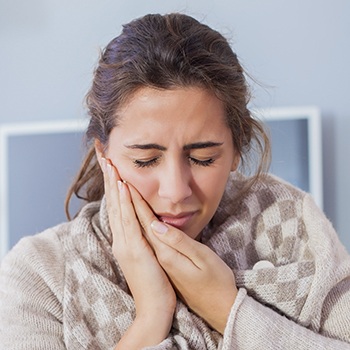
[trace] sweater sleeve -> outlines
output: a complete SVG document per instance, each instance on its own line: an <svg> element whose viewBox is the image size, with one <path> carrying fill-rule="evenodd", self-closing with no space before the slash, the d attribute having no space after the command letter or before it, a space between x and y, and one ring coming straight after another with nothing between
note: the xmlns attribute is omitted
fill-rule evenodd
<svg viewBox="0 0 350 350"><path fill-rule="evenodd" d="M0 340L1 348L8 350L54 350L65 349L62 327L62 311L61 302L62 298L63 264L63 253L58 239L55 232L51 229L39 235L22 239L2 261L0 271Z"/></svg>
<svg viewBox="0 0 350 350"><path fill-rule="evenodd" d="M240 350L258 350L262 349L271 350L345 350L350 349L350 344L336 339L330 338L310 330L290 320L258 302L246 294L246 290L240 289L236 302L231 312L224 336L222 350L229 350L233 349ZM342 326L347 329L349 333L349 324Z"/></svg>
<svg viewBox="0 0 350 350"><path fill-rule="evenodd" d="M248 295L245 289L240 289L236 300L230 314L223 338L222 350L236 349L241 350L265 349L270 350L325 350L329 349L340 350L350 349L350 257L340 242L331 224L309 196L305 197L304 204L304 221L315 256L316 272L310 293L301 313L299 324L276 312L270 308L260 303ZM307 324L305 328L302 324Z"/></svg>

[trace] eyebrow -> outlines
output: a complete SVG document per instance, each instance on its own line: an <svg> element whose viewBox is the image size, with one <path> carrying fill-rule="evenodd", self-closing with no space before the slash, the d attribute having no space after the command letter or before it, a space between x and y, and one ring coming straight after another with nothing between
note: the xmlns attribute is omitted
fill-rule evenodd
<svg viewBox="0 0 350 350"><path fill-rule="evenodd" d="M138 149L145 150L154 149L164 151L167 149L165 147L157 144L151 143L149 144L140 144L126 145L124 146L130 149Z"/></svg>
<svg viewBox="0 0 350 350"><path fill-rule="evenodd" d="M182 148L185 150L200 149L210 148L213 147L217 147L223 145L223 143L208 141L206 142L198 142L186 145Z"/></svg>
<svg viewBox="0 0 350 350"><path fill-rule="evenodd" d="M216 147L223 145L223 142L216 142L208 141L206 142L198 142L185 145L183 148L186 152L188 150L199 149L203 149L207 148ZM124 146L130 149L138 149L145 150L154 149L162 151L166 151L166 147L157 144L151 143L147 144L138 144L126 145Z"/></svg>

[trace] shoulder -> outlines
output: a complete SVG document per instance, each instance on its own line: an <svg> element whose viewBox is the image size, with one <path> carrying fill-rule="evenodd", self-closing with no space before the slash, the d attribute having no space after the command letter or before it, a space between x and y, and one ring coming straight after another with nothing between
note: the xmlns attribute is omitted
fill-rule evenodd
<svg viewBox="0 0 350 350"><path fill-rule="evenodd" d="M272 175L264 175L247 190L244 195L237 199L237 190L250 181L242 176L235 176L229 180L225 194L210 228L216 232L222 232L228 242L228 246L232 247L232 251L238 253L233 256L246 256L233 263L243 269L251 268L260 259L272 261L275 266L283 265L292 261L296 261L305 255L309 255L310 251L307 246L309 232L304 222L305 211L304 204L308 194L286 182Z"/></svg>
<svg viewBox="0 0 350 350"><path fill-rule="evenodd" d="M35 271L41 272L45 274L51 272L58 276L63 273L66 257L69 253L67 248L72 242L76 235L81 236L87 232L91 226L92 218L98 212L100 205L98 202L86 204L75 219L71 221L62 223L56 226L47 229L40 233L22 238L10 251L4 258L1 264L1 272L9 268L14 268L18 265L24 265L26 269L31 268ZM79 239L74 239L75 242L80 242ZM74 250L74 246L69 248Z"/></svg>
<svg viewBox="0 0 350 350"><path fill-rule="evenodd" d="M0 293L10 294L8 292L13 287L13 292L26 294L27 297L32 299L50 296L47 300L48 304L54 299L61 301L63 297L63 293L65 278L65 274L67 259L70 253L69 250L74 250L72 236L80 232L84 232L89 223L89 217L97 211L97 204L85 206L80 214L72 221L63 223L48 229L40 233L22 238L7 254L1 261L0 270ZM82 242L78 238L75 242Z"/></svg>
<svg viewBox="0 0 350 350"><path fill-rule="evenodd" d="M22 238L7 254L1 261L0 270L0 314L4 316L1 321L5 322L5 318L8 317L8 325L15 314L28 312L28 315L39 314L49 314L60 321L62 317L62 304L64 297L64 290L66 282L66 270L72 252L84 249L78 245L87 246L83 234L91 223L91 217L98 213L99 203L87 204L74 220L60 224L35 235ZM78 239L74 239L75 235L79 235Z"/></svg>
<svg viewBox="0 0 350 350"><path fill-rule="evenodd" d="M0 329L7 329L0 337L2 342L20 341L24 338L30 343L30 339L35 338L35 332L42 330L43 334L49 330L59 335L61 331L60 325L63 318L63 310L62 305L64 289L65 259L61 244L57 234L58 227L49 229L39 234L21 239L17 244L4 258L1 263L0 270Z"/></svg>
<svg viewBox="0 0 350 350"><path fill-rule="evenodd" d="M33 297L40 297L40 293L46 293L49 291L58 299L62 299L63 289L62 285L64 273L64 254L58 234L62 225L49 229L39 234L22 238L2 260L0 270L0 285L1 291L5 288L14 288L20 291L25 291Z"/></svg>
<svg viewBox="0 0 350 350"><path fill-rule="evenodd" d="M302 213L302 204L307 194L301 190L277 177L269 174L263 175L250 186L251 179L238 174L233 174L228 181L225 192L214 219L215 223L219 225L229 218L240 220L242 223L257 220L260 216L280 215L284 216L293 214L294 217L297 213L299 217ZM247 188L242 196L237 194L245 187Z"/></svg>
<svg viewBox="0 0 350 350"><path fill-rule="evenodd" d="M303 214L303 204L307 194L300 189L272 175L266 175L254 184L243 200L247 208L253 213L257 213L267 226L284 225L292 221L302 220Z"/></svg>
<svg viewBox="0 0 350 350"><path fill-rule="evenodd" d="M265 174L259 178L259 180L254 183L243 198L243 201L252 205L256 202L261 207L262 211L275 203L287 201L303 201L306 195L306 193L300 189L285 181L273 175L269 174ZM248 181L248 179L241 181Z"/></svg>
<svg viewBox="0 0 350 350"><path fill-rule="evenodd" d="M92 227L94 225L93 220L99 213L99 203L85 205L78 217L73 220L48 229L36 235L22 238L1 261L0 270L0 343L22 344L24 339L27 344L36 344L38 335L42 338L48 339L46 344L59 344L54 348L62 348L62 324L64 317L64 307L67 295L67 283L70 263L75 256L74 254L78 255L88 247L94 234ZM101 260L101 256L96 256L97 261ZM12 345L11 349L20 348ZM2 332L5 328L7 332Z"/></svg>

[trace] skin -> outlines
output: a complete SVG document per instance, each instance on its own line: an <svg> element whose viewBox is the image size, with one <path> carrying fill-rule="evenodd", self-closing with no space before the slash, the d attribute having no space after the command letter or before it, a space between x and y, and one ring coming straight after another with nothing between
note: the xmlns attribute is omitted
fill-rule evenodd
<svg viewBox="0 0 350 350"><path fill-rule="evenodd" d="M199 242L201 232L215 213L224 191L230 172L235 170L239 159L233 147L231 132L225 123L224 105L214 95L203 89L192 87L167 90L142 88L135 93L126 105L118 111L118 125L111 132L107 149L95 140L96 151L104 176L108 213L113 236L113 252L121 267L135 301L137 316L115 349L135 349L158 344L167 337L172 324L177 295L214 329L223 333L229 313L237 293L233 272L213 251Z"/></svg>

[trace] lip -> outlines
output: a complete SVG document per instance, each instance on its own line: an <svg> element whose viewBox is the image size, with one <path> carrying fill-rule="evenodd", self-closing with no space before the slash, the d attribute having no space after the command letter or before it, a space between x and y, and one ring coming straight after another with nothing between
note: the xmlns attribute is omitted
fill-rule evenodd
<svg viewBox="0 0 350 350"><path fill-rule="evenodd" d="M163 222L179 229L183 228L189 223L196 212L194 211L192 212L186 212L175 215L168 213L163 213L157 214L158 219Z"/></svg>

